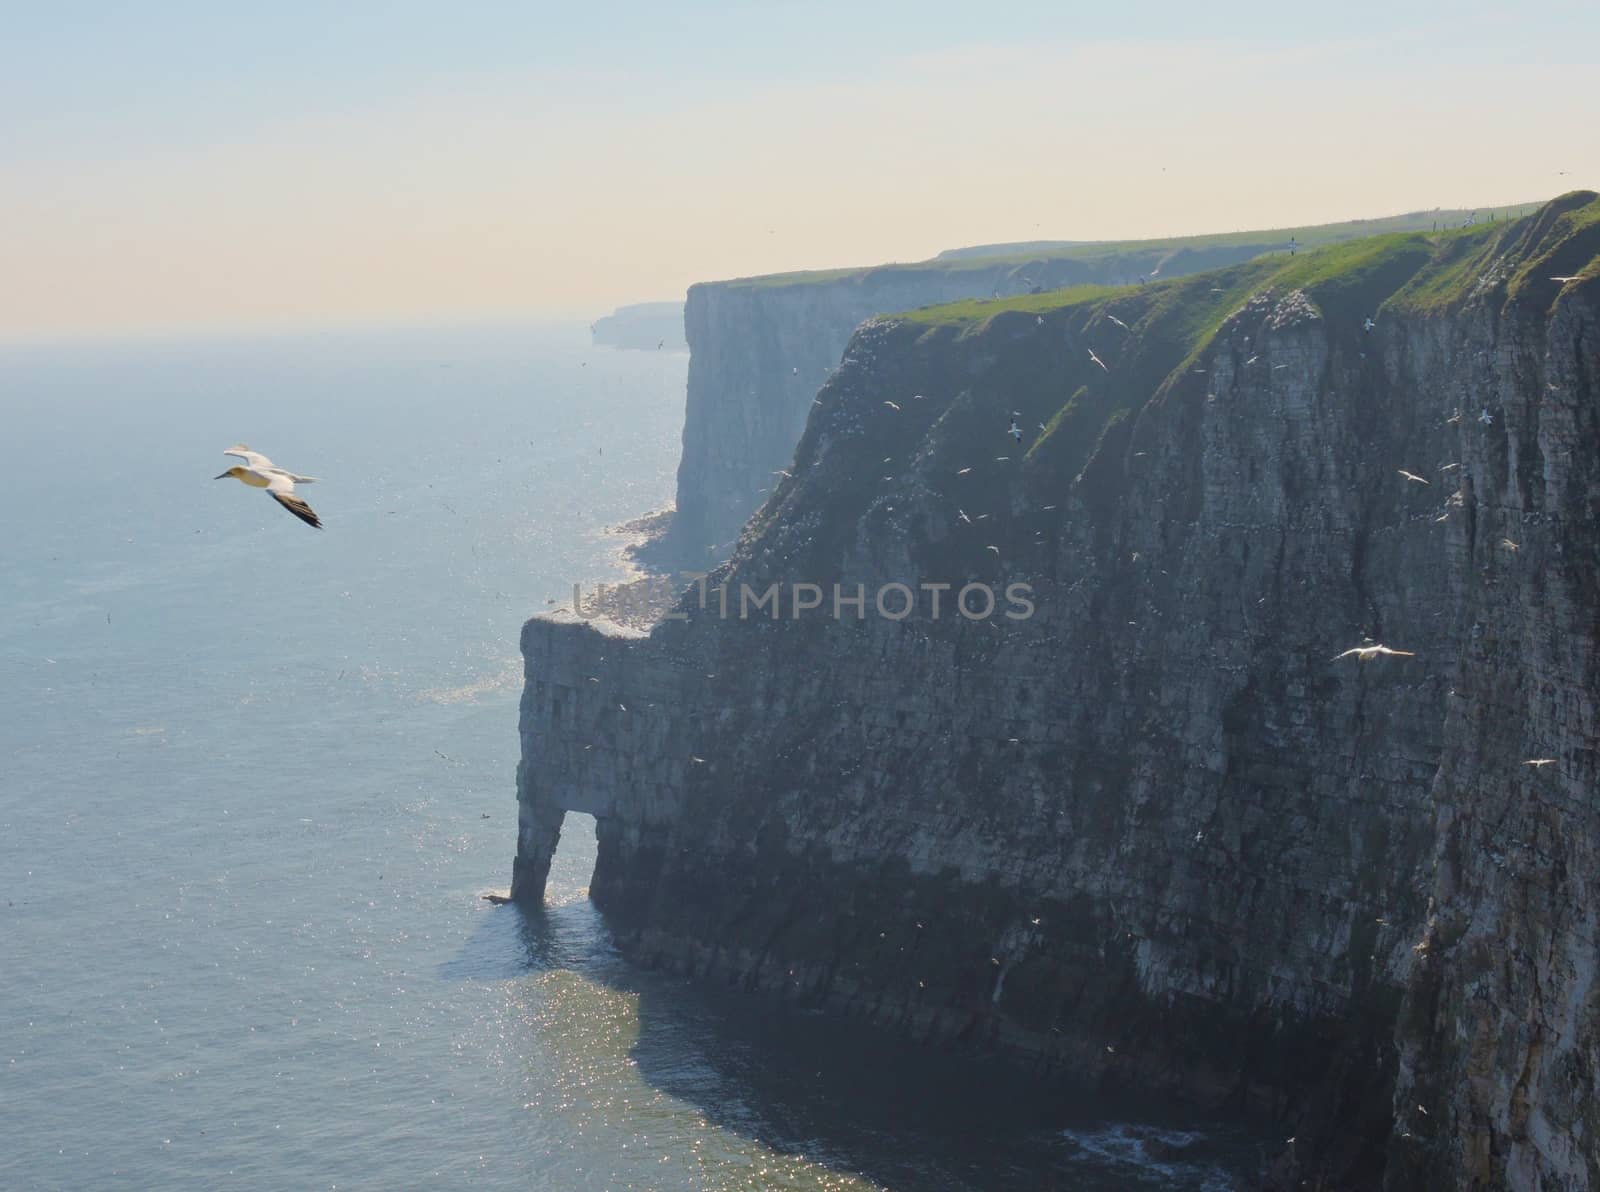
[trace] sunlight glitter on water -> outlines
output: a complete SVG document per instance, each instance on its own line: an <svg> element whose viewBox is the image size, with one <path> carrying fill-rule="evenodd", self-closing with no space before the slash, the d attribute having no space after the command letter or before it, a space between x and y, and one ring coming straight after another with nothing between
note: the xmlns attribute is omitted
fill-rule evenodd
<svg viewBox="0 0 1600 1192"><path fill-rule="evenodd" d="M0 354L0 502L50 512L9 527L0 601L0 922L0 1187L483 1187L704 1192L717 1189L1038 1188L1062 1172L1079 1188L1127 1186L1127 1166L1065 1144L1061 1127L1090 1130L1104 1113L1061 1104L1012 1073L953 1061L821 1016L802 1017L622 964L587 893L595 857L593 822L569 815L543 910L489 906L478 895L507 881L516 840L520 621L580 581L615 580L617 540L600 530L668 503L680 444L685 358L592 351L581 329L498 329ZM324 533L312 533L250 492L209 489L219 448L242 437L316 474ZM66 447L109 462L104 476L59 471ZM292 578L262 592L261 569Z"/></svg>

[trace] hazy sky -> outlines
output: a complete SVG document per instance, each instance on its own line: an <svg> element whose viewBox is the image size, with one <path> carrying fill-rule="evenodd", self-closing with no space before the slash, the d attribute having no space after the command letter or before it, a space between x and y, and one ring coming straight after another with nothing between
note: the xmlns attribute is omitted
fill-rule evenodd
<svg viewBox="0 0 1600 1192"><path fill-rule="evenodd" d="M631 3L202 2L92 3L0 1L0 338L511 315L596 315L621 302L677 296L692 281L791 269L923 258L950 246L999 240L1116 238L1305 223L1431 207L1516 202L1600 184L1600 4L1356 3L1325 5L903 2Z"/></svg>

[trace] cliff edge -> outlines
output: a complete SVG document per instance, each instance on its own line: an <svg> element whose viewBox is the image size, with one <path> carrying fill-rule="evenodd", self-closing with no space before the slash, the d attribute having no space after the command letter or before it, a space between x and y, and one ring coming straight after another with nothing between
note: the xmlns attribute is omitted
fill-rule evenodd
<svg viewBox="0 0 1600 1192"><path fill-rule="evenodd" d="M1180 277L1274 253L1284 255L1378 233L1440 229L1461 224L1475 212L1440 210L1335 224L1132 242L995 245L949 251L928 262L776 275L700 284L689 288L683 321L691 356L674 520L662 539L641 553L641 559L659 569L703 569L725 560L742 525L761 504L779 470L788 468L819 388L832 373L858 324L875 315L967 299L1002 299L1083 284L1128 284ZM1502 211L1475 213L1484 221L1508 214Z"/></svg>
<svg viewBox="0 0 1600 1192"><path fill-rule="evenodd" d="M1600 198L1578 192L1511 224L1373 238L1130 288L1086 288L923 310L862 325L806 414L794 459L721 566L646 635L556 616L526 623L515 897L538 901L566 809L596 815L600 853L590 892L635 960L830 1007L935 1040L991 1049L1086 1079L1152 1088L1282 1123L1294 1138L1275 1175L1350 1187L1600 1187L1600 940ZM690 340L716 303L690 293Z"/></svg>

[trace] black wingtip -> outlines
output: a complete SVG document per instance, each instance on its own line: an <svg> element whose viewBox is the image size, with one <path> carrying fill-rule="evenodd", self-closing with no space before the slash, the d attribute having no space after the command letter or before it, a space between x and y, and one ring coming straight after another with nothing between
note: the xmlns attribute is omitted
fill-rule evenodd
<svg viewBox="0 0 1600 1192"><path fill-rule="evenodd" d="M276 493L270 493L274 500L299 519L314 528L319 530L323 528L318 516L307 504L295 498L286 498Z"/></svg>

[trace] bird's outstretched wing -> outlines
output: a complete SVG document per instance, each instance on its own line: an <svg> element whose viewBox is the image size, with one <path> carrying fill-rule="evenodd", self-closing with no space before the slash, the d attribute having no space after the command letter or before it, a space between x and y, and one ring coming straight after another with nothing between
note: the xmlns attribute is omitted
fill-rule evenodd
<svg viewBox="0 0 1600 1192"><path fill-rule="evenodd" d="M237 444L223 451L224 456L231 456L244 460L247 466L258 471L275 467L270 459L260 453L253 451L243 444Z"/></svg>
<svg viewBox="0 0 1600 1192"><path fill-rule="evenodd" d="M322 528L319 517L304 500L294 494L294 482L282 474L273 477L268 486L268 494L282 506L299 519L316 528Z"/></svg>
<svg viewBox="0 0 1600 1192"><path fill-rule="evenodd" d="M300 498L291 494L283 494L269 490L269 495L293 515L315 528L322 529L318 515Z"/></svg>

